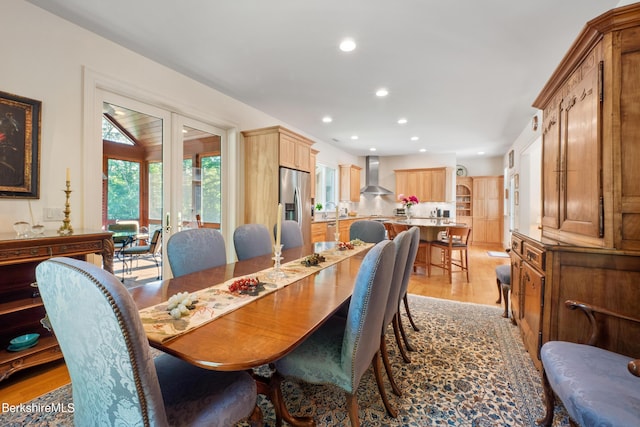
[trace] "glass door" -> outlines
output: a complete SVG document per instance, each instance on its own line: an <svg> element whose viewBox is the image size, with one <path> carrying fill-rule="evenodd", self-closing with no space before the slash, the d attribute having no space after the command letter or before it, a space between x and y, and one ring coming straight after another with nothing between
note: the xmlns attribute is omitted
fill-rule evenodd
<svg viewBox="0 0 640 427"><path fill-rule="evenodd" d="M180 132L176 137L180 140L181 152L180 179L175 182L180 182L181 186L173 197L176 202L176 211L178 215L176 223L178 230L200 227L206 228L221 229L222 223L222 159L221 150L225 132L213 126L175 114L174 119Z"/></svg>

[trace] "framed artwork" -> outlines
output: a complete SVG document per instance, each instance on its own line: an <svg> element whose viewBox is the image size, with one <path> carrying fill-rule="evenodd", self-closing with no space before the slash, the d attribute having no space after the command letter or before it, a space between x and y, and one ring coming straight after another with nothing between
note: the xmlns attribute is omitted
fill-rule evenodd
<svg viewBox="0 0 640 427"><path fill-rule="evenodd" d="M513 168L514 166L514 150L510 150L508 154L508 158L509 168Z"/></svg>
<svg viewBox="0 0 640 427"><path fill-rule="evenodd" d="M519 205L519 191L514 191L514 205Z"/></svg>
<svg viewBox="0 0 640 427"><path fill-rule="evenodd" d="M519 174L515 174L514 177L514 187L515 189L519 189Z"/></svg>
<svg viewBox="0 0 640 427"><path fill-rule="evenodd" d="M39 198L40 145L41 101L34 100L3 92L0 92L0 198Z"/></svg>

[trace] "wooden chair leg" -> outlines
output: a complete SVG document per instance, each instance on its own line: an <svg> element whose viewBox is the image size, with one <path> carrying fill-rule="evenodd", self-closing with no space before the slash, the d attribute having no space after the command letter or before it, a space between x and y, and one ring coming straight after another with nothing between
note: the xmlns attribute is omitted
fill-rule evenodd
<svg viewBox="0 0 640 427"><path fill-rule="evenodd" d="M360 426L358 410L357 396L351 393L345 392L347 409L350 421L352 427L358 427Z"/></svg>
<svg viewBox="0 0 640 427"><path fill-rule="evenodd" d="M404 328L404 324L402 322L402 318L399 311L396 313L396 317L393 321L393 332L396 336L396 339L398 339L398 332L399 332L403 342L406 349L410 351L416 351L416 349L411 343ZM411 363L411 359L410 359L408 354L404 353L403 354L401 350L402 359L407 363Z"/></svg>
<svg viewBox="0 0 640 427"><path fill-rule="evenodd" d="M502 283L501 285L503 296L505 309L503 315L504 318L508 318L509 317L508 310L509 306L508 302L508 298L509 288L506 286L502 286Z"/></svg>
<svg viewBox="0 0 640 427"><path fill-rule="evenodd" d="M384 333L381 337L380 347L380 351L382 358L383 364L387 373L393 392L398 396L402 395L401 391L397 385L393 376L393 371L392 373L391 367L388 356L386 344L385 336Z"/></svg>
<svg viewBox="0 0 640 427"><path fill-rule="evenodd" d="M547 377L546 373L543 368L542 377L543 386L545 409L545 416L537 421L537 424L544 427L551 427L553 422L555 402L555 398L554 393L551 387Z"/></svg>
<svg viewBox="0 0 640 427"><path fill-rule="evenodd" d="M466 271L466 275L467 283L469 283L469 269L468 254L468 250L465 249L464 252L464 267Z"/></svg>
<svg viewBox="0 0 640 427"><path fill-rule="evenodd" d="M397 329L394 324L394 335L399 331L401 337L404 343L405 348L409 351L416 351L416 348L412 345L404 328L401 317L399 311L397 314L397 320L393 321L397 323ZM409 359L408 354L404 362L411 363L406 359Z"/></svg>
<svg viewBox="0 0 640 427"><path fill-rule="evenodd" d="M379 352L376 352L373 358L372 364L373 364L376 381L383 403L387 412L391 417L396 418L397 416L397 411L393 407L388 399L384 386L380 369L379 358L380 360ZM355 417L358 418L357 407L357 400L354 405L354 402L349 403L349 415L352 422L352 426L354 425L352 415L351 413L353 409L352 406L355 406ZM356 398L352 396L352 400L356 401ZM359 426L359 419L358 424Z"/></svg>
<svg viewBox="0 0 640 427"><path fill-rule="evenodd" d="M419 332L420 330L415 323L412 317L409 307L407 294L405 293L404 297L403 298L405 310L409 319L411 325L414 330L414 331Z"/></svg>

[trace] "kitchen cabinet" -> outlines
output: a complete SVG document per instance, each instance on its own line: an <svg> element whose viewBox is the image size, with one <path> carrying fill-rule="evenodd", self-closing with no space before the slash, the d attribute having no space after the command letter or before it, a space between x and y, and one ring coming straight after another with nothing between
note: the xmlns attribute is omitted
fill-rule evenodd
<svg viewBox="0 0 640 427"><path fill-rule="evenodd" d="M334 238L328 239L327 234L327 222L312 222L311 227L311 239L312 243L328 241L329 239L331 242Z"/></svg>
<svg viewBox="0 0 640 427"><path fill-rule="evenodd" d="M62 354L54 335L43 327L39 321L45 317L45 309L37 290L32 284L36 284L35 268L41 262L52 257L61 256L85 259L87 255L96 253L102 256L105 270L113 273L113 257L114 247L111 232L77 230L74 234L67 236L60 236L50 231L41 236L30 238L15 239L15 234L4 233L0 234L0 382L17 371L62 358ZM27 333L37 333L41 335L35 346L21 351L13 352L7 350L10 339Z"/></svg>
<svg viewBox="0 0 640 427"><path fill-rule="evenodd" d="M478 177L474 176L472 180L473 184L472 227L472 233L471 238L473 243L501 243L503 238L503 176L486 176Z"/></svg>
<svg viewBox="0 0 640 427"><path fill-rule="evenodd" d="M589 326L585 316L577 310L570 310L565 307L565 300L576 300L631 316L636 315L640 298L640 253L616 251L609 249L580 247L560 244L516 232L512 236L510 256L512 268L511 277L511 306L512 318L518 326L525 346L536 366L540 369L539 350L546 341L559 340L583 343L588 340ZM636 358L640 356L640 343L636 338L640 332L640 326L623 320L596 316L601 331L596 346Z"/></svg>
<svg viewBox="0 0 640 427"><path fill-rule="evenodd" d="M343 201L360 202L360 182L361 168L359 166L351 165L340 165L340 200Z"/></svg>
<svg viewBox="0 0 640 427"><path fill-rule="evenodd" d="M453 200L451 187L453 172L453 168L431 168L429 169L415 169L395 170L396 186L396 196L403 194L407 196L412 195L416 195L421 202L447 202Z"/></svg>
<svg viewBox="0 0 640 427"><path fill-rule="evenodd" d="M272 127L242 132L244 148L244 223L256 223L265 225L270 231L277 222L277 208L279 197L279 166L290 167L297 169L309 171L312 141L279 126ZM298 161L294 160L296 156L290 153L306 153L307 159ZM310 200L302 202L309 205L309 216L311 211ZM310 235L310 224L308 230L302 235ZM300 150L300 146L307 146L306 150ZM293 165L304 166L305 170ZM309 192L311 189L309 182Z"/></svg>
<svg viewBox="0 0 640 427"><path fill-rule="evenodd" d="M626 250L640 250L640 145L638 139L640 132L640 111L638 107L640 70L640 5L636 3L612 10L588 22L532 105L543 110L542 233L544 237L571 244Z"/></svg>

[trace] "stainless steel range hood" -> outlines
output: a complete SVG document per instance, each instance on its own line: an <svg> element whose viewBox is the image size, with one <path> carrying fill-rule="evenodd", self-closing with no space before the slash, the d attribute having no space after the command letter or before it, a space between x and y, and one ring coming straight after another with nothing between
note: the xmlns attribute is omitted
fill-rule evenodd
<svg viewBox="0 0 640 427"><path fill-rule="evenodd" d="M360 190L361 194L384 195L389 195L394 193L385 188L378 185L379 173L379 160L378 156L366 156L365 180L365 186Z"/></svg>

